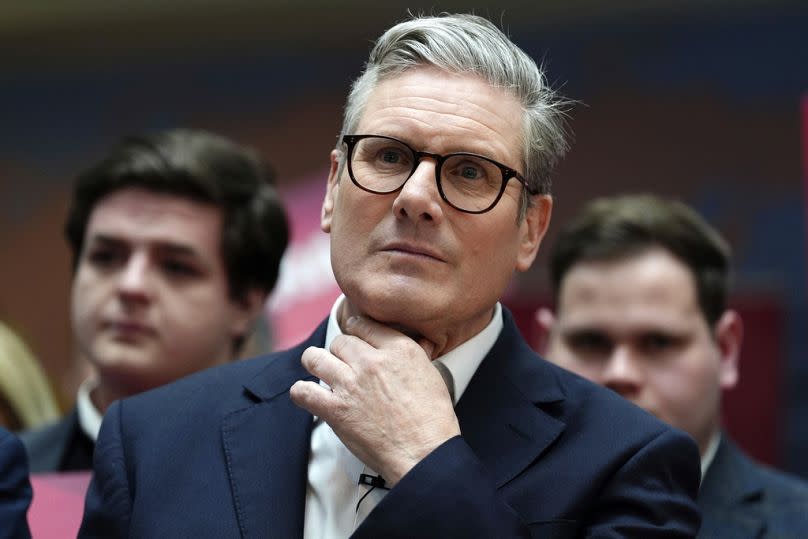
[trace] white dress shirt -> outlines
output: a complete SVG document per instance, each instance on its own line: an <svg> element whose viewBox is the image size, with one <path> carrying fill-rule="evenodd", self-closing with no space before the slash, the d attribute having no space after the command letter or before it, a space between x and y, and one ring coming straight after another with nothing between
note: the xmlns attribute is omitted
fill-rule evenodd
<svg viewBox="0 0 808 539"><path fill-rule="evenodd" d="M311 439L305 508L304 539L331 539L349 537L369 513L381 500L387 492L384 488L374 488L358 482L361 474L379 475L368 468L347 449L328 424L315 416ZM458 402L482 360L493 346L503 326L501 305L497 302L491 321L481 332L448 353L434 360L442 363L450 372L454 381L454 405ZM337 316L345 299L344 295L338 298L331 310L326 335L325 348L329 349L331 343L336 336L342 334ZM321 381L321 385L328 386Z"/></svg>
<svg viewBox="0 0 808 539"><path fill-rule="evenodd" d="M721 438L721 434L717 431L712 436L705 451L704 455L701 459L701 480L703 480L716 455Z"/></svg>
<svg viewBox="0 0 808 539"><path fill-rule="evenodd" d="M92 402L90 395L97 385L97 381L93 379L86 379L80 386L78 390L76 407L79 424L82 430L89 438L95 442L97 440L103 418L103 414L98 410Z"/></svg>

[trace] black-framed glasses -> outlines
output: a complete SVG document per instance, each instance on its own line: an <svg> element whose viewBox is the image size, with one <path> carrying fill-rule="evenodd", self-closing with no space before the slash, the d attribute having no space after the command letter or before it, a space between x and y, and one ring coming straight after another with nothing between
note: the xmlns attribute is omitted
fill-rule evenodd
<svg viewBox="0 0 808 539"><path fill-rule="evenodd" d="M489 158L477 154L462 152L443 155L415 150L404 142L391 137L379 135L343 135L342 142L347 146L347 162L350 179L358 187L373 194L390 194L400 190L416 170L421 160L426 157L434 159L437 186L442 199L451 206L459 211L476 214L487 212L498 203L510 179L517 179L532 196L539 193L530 187L526 179L517 171Z"/></svg>

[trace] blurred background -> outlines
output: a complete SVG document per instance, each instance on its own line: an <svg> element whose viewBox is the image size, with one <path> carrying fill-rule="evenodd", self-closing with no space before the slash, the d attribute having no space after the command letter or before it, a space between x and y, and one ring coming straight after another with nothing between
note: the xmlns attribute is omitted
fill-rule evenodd
<svg viewBox="0 0 808 539"><path fill-rule="evenodd" d="M328 262L328 239L317 227L330 153L338 135L344 98L367 55L372 40L408 12L474 11L499 23L520 46L545 65L551 83L579 104L571 110L572 149L554 179L555 210L547 243L564 222L589 198L621 192L653 192L680 198L694 206L733 243L736 270L732 304L741 310L747 329L739 387L728 395L726 421L740 443L756 457L808 478L808 296L806 221L808 146L808 82L808 6L805 2L694 0L648 1L545 0L541 2L502 0L490 5L462 2L192 0L120 2L104 0L42 1L4 0L0 10L0 318L20 334L41 361L65 408L70 404L84 369L73 362L68 317L70 262L62 231L71 181L123 134L179 126L211 129L257 149L273 164L291 213L294 242L284 262L281 281L268 308L271 342L280 347L301 338L325 315L336 294ZM507 300L529 340L534 336L532 313L549 300L544 256L540 255L533 269L515 282Z"/></svg>

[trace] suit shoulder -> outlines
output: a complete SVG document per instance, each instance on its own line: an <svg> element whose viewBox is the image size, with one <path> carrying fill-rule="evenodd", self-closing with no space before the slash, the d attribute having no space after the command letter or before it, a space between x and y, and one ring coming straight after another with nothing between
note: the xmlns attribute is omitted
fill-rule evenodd
<svg viewBox="0 0 808 539"><path fill-rule="evenodd" d="M802 479L759 463L753 462L752 465L756 470L760 481L764 488L767 502L782 506L784 505L797 507L804 511L808 511L808 482ZM808 513L805 520L808 521Z"/></svg>
<svg viewBox="0 0 808 539"><path fill-rule="evenodd" d="M740 530L735 535L752 533L747 530L750 525L764 526L772 537L808 536L808 482L754 461L728 439L724 438L703 482L699 495L699 504L704 514L705 537L712 536L714 530Z"/></svg>
<svg viewBox="0 0 808 539"><path fill-rule="evenodd" d="M667 431L677 431L645 410L627 400L613 391L558 366L548 362L555 372L566 399L575 418L592 426L600 425L608 429L612 436L633 432L649 437L655 437Z"/></svg>
<svg viewBox="0 0 808 539"><path fill-rule="evenodd" d="M726 484L732 475L733 483L741 490L747 492L763 491L765 500L769 503L781 505L797 504L804 509L808 504L808 482L796 476L791 475L754 460L733 443L726 435L722 440L705 482L709 479L712 484ZM716 477L709 477L714 468Z"/></svg>
<svg viewBox="0 0 808 539"><path fill-rule="evenodd" d="M55 421L39 427L21 432L19 436L27 452L32 473L54 471L58 465L61 455L78 426L78 421L75 409L63 417Z"/></svg>
<svg viewBox="0 0 808 539"><path fill-rule="evenodd" d="M75 416L75 409L61 418L38 427L26 430L19 433L19 438L27 448L43 444L51 443L55 440L63 438L70 430L76 421Z"/></svg>
<svg viewBox="0 0 808 539"><path fill-rule="evenodd" d="M222 395L230 393L233 388L237 389L257 375L272 362L284 358L286 352L281 352L248 359L240 360L220 366L207 369L190 375L173 382L122 400L128 410L147 410L153 408L164 410L170 404L184 403L184 406L195 405L215 405L220 400L210 397L214 395Z"/></svg>
<svg viewBox="0 0 808 539"><path fill-rule="evenodd" d="M0 492L3 496L1 501L5 501L6 497L12 490L28 484L28 469L25 449L20 439L13 433L1 427L0 428Z"/></svg>
<svg viewBox="0 0 808 539"><path fill-rule="evenodd" d="M150 409L159 413L169 405L173 406L180 403L186 408L195 406L202 410L223 405L227 401L226 397L231 396L256 378L265 374L269 376L276 372L288 373L300 369L300 357L306 346L323 344L327 319L321 324L307 340L289 349L247 359L237 360L227 364L203 370L167 384L122 400L126 408L131 410Z"/></svg>
<svg viewBox="0 0 808 539"><path fill-rule="evenodd" d="M0 427L0 451L4 457L5 455L13 456L16 454L21 454L24 452L24 448L19 438L12 433Z"/></svg>

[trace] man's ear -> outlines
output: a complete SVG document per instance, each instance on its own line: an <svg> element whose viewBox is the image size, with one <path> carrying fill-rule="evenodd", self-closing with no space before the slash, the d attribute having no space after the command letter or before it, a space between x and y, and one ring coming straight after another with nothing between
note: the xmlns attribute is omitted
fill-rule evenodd
<svg viewBox="0 0 808 539"><path fill-rule="evenodd" d="M335 201L336 192L339 186L339 180L340 166L339 162L340 152L335 149L330 152L330 170L327 182L327 188L321 210L321 228L325 233L330 233Z"/></svg>
<svg viewBox="0 0 808 539"><path fill-rule="evenodd" d="M552 212L553 200L550 195L538 195L533 197L533 204L526 209L525 217L520 225L520 242L516 262L516 270L525 271L530 268L537 254L540 244L546 233Z"/></svg>
<svg viewBox="0 0 808 539"><path fill-rule="evenodd" d="M715 337L720 356L719 375L719 384L722 390L732 389L737 384L739 376L739 359L743 337L743 325L742 320L737 312L733 310L726 310L715 325Z"/></svg>
<svg viewBox="0 0 808 539"><path fill-rule="evenodd" d="M535 312L534 319L537 330L533 345L534 350L541 355L546 357L549 347L556 320L555 316L549 308L541 307Z"/></svg>

